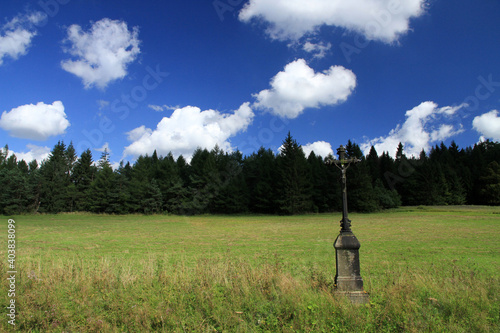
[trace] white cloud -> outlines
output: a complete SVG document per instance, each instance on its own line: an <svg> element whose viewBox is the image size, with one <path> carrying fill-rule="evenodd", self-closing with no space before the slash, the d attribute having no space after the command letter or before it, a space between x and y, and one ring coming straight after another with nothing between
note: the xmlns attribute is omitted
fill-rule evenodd
<svg viewBox="0 0 500 333"><path fill-rule="evenodd" d="M134 61L140 52L138 36L138 28L136 27L129 31L126 22L106 18L94 23L88 32L84 32L79 25L73 25L68 28L66 42L71 43L71 47L65 51L76 58L76 60L65 60L61 62L62 68L82 79L85 88L91 88L94 84L99 88L103 89L112 81L123 78L127 75L127 66Z"/></svg>
<svg viewBox="0 0 500 333"><path fill-rule="evenodd" d="M154 105L149 105L147 106L155 111L160 112L162 112L164 110L163 107L164 106Z"/></svg>
<svg viewBox="0 0 500 333"><path fill-rule="evenodd" d="M379 40L389 43L395 41L409 30L409 19L423 15L425 0L407 0L401 1L387 0L267 0L250 0L239 13L239 19L244 22L249 22L253 19L258 19L268 23L267 32L272 38L282 40L297 40L306 35L315 33L323 25L339 27L362 34L369 40Z"/></svg>
<svg viewBox="0 0 500 333"><path fill-rule="evenodd" d="M124 157L130 155L135 157L146 154L152 154L155 149L159 155L165 155L171 152L175 156L183 155L188 161L197 147L211 149L217 145L222 149L230 152L233 148L228 140L239 132L245 131L253 120L254 114L248 102L241 105L239 109L230 114L223 114L214 110L208 110L202 111L197 107L189 106L175 110L170 117L164 117L158 124L155 130L152 130L143 126L134 129L127 133L129 140L133 142L124 149Z"/></svg>
<svg viewBox="0 0 500 333"><path fill-rule="evenodd" d="M119 169L120 165L120 162L114 162L110 163L110 164L113 170L115 170Z"/></svg>
<svg viewBox="0 0 500 333"><path fill-rule="evenodd" d="M44 19L45 15L40 12L36 12L29 15L20 15L15 17L0 28L0 65L2 65L4 57L8 56L14 60L21 56L26 54L29 47L30 47L33 37L35 37L37 33L33 26Z"/></svg>
<svg viewBox="0 0 500 333"><path fill-rule="evenodd" d="M326 52L331 49L332 45L333 44L329 43L326 44L322 42L317 43L313 43L309 41L307 41L303 46L303 50L310 53L313 53L313 58L315 58L320 59L325 57L326 56Z"/></svg>
<svg viewBox="0 0 500 333"><path fill-rule="evenodd" d="M153 105L152 104L148 105L148 107L155 111L160 112L170 110L175 110L181 108L180 106L176 106L160 105Z"/></svg>
<svg viewBox="0 0 500 333"><path fill-rule="evenodd" d="M356 77L353 72L341 66L333 66L322 73L315 73L313 69L309 67L304 59L299 59L285 66L284 71L279 72L271 81L271 89L264 90L253 96L258 100L254 104L255 107L271 111L274 114L286 118L295 118L301 114L305 108L319 108L320 106L333 105L344 102L352 92L356 85Z"/></svg>
<svg viewBox="0 0 500 333"><path fill-rule="evenodd" d="M496 109L489 112L481 115L474 118L473 123L473 128L482 135L483 139L488 138L492 139L496 141L500 141L500 120L499 113Z"/></svg>
<svg viewBox="0 0 500 333"><path fill-rule="evenodd" d="M4 111L0 118L0 127L5 130L10 132L9 134L14 137L37 140L43 141L52 136L63 134L70 124L66 117L64 105L61 101L56 101L51 104L47 104L40 102L35 105L31 104L23 105L13 109L8 112Z"/></svg>
<svg viewBox="0 0 500 333"><path fill-rule="evenodd" d="M49 147L44 146L46 147L37 146L32 144L28 144L27 147L30 150L26 152L16 152L9 150L8 155L8 156L13 155L15 155L18 161L23 160L24 160L28 163L32 161L32 160L36 160L38 163L38 165L40 165L42 161L48 158L51 151Z"/></svg>
<svg viewBox="0 0 500 333"><path fill-rule="evenodd" d="M101 110L105 109L109 106L110 102L105 100L97 100L97 104L99 105L99 110Z"/></svg>
<svg viewBox="0 0 500 333"><path fill-rule="evenodd" d="M455 130L454 126L453 126L449 124L442 124L439 128L438 130L434 130L430 133L431 137L430 137L432 142L437 142L446 140L446 139L451 137L462 132L463 132L463 126L460 126L460 128Z"/></svg>
<svg viewBox="0 0 500 333"><path fill-rule="evenodd" d="M103 146L101 148L97 148L94 150L101 152L107 152L109 154L113 153L112 152L110 148L109 147L109 143L107 142L105 142Z"/></svg>
<svg viewBox="0 0 500 333"><path fill-rule="evenodd" d="M150 136L153 132L151 129L147 128L143 125L139 127L138 127L127 133L127 136L128 140L132 142L137 141L146 135L146 136Z"/></svg>
<svg viewBox="0 0 500 333"><path fill-rule="evenodd" d="M429 151L431 144L443 141L464 131L461 124L457 127L442 122L453 117L457 111L466 105L438 107L435 102L427 101L406 112L406 120L403 125L398 124L395 129L391 130L388 136L373 139L361 144L361 148L366 156L369 152L370 148L373 145L379 154L383 152L389 152L390 156L395 156L399 142L403 143L404 147L404 151L407 156L418 156L422 149ZM436 123L441 122L441 124Z"/></svg>
<svg viewBox="0 0 500 333"><path fill-rule="evenodd" d="M306 157L308 157L313 150L315 154L315 155L323 157L323 158L328 156L330 154L334 155L333 154L333 150L331 144L327 142L323 141L318 141L316 142L307 144L302 146L302 148L304 152Z"/></svg>

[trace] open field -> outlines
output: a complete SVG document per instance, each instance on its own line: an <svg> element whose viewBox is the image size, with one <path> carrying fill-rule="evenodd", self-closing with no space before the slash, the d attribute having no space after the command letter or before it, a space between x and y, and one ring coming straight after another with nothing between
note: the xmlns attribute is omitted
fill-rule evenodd
<svg viewBox="0 0 500 333"><path fill-rule="evenodd" d="M354 306L332 293L335 268L333 243L338 233L341 214L294 216L146 216L138 215L116 216L82 214L16 216L16 279L17 330L38 332L141 332L151 330L165 332L468 332L500 332L500 207L404 207L399 209L373 214L352 214L353 230L360 241L361 274L371 298L370 305ZM7 216L4 219L0 241L1 271L7 273ZM8 304L8 282L3 278L0 293L1 304ZM3 305L0 328L4 331L10 328Z"/></svg>

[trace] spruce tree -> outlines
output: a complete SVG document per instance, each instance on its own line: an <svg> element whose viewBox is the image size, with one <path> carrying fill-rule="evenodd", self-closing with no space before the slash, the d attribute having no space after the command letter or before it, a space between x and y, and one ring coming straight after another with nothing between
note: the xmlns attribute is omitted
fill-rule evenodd
<svg viewBox="0 0 500 333"><path fill-rule="evenodd" d="M249 195L249 203L248 201L249 210L256 213L267 214L272 214L277 212L276 203L276 157L272 150L261 147L258 152L246 157L243 163L244 173L246 185Z"/></svg>
<svg viewBox="0 0 500 333"><path fill-rule="evenodd" d="M108 158L109 154L106 149L102 154L98 164L97 174L88 191L88 196L90 205L89 210L95 213L116 213L117 193L115 178L115 175L110 164Z"/></svg>
<svg viewBox="0 0 500 333"><path fill-rule="evenodd" d="M310 211L312 206L311 193L312 190L311 181L309 177L307 161L302 148L292 136L289 131L287 138L283 141L280 153L277 159L278 181L278 198L279 212L282 214L295 214Z"/></svg>
<svg viewBox="0 0 500 333"><path fill-rule="evenodd" d="M40 210L44 212L55 213L69 211L69 200L67 190L67 188L70 183L70 178L68 174L68 162L66 149L66 145L60 140L54 147L50 154L48 159L42 163L41 170L42 185L41 202Z"/></svg>
<svg viewBox="0 0 500 333"><path fill-rule="evenodd" d="M492 161L486 168L483 176L480 177L481 189L481 193L485 204L492 205L500 205L500 164L496 161Z"/></svg>
<svg viewBox="0 0 500 333"><path fill-rule="evenodd" d="M89 191L92 181L94 180L97 169L94 165L91 151L88 149L81 154L79 159L75 163L73 168L73 172L71 178L75 188L76 194L74 200L74 210L79 211L86 211L90 209L89 196Z"/></svg>
<svg viewBox="0 0 500 333"><path fill-rule="evenodd" d="M359 146L350 140L349 139L346 148L347 158L356 158L361 160L361 162L351 166L347 170L347 187L349 210L355 211L366 212L374 211L379 209L378 201L374 192L371 177L370 170Z"/></svg>

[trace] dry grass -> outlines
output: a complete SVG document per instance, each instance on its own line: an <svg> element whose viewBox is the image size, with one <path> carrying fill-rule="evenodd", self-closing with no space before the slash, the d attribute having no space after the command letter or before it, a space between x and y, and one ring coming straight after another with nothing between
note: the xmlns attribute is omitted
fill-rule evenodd
<svg viewBox="0 0 500 333"><path fill-rule="evenodd" d="M148 331L171 332L439 332L496 332L500 330L500 236L500 216L496 208L427 208L423 207L373 214L351 216L355 232L361 242L361 267L366 289L372 297L368 306L354 306L333 294L334 254L332 244L338 230L338 215L316 215L285 217L252 216L248 217L103 216L73 214L17 217L18 264L17 329L30 332L141 332ZM7 284L3 280L0 300L7 305ZM0 253L5 257L6 242L0 242ZM0 327L5 330L9 327L5 318ZM6 262L0 262L0 269L7 271Z"/></svg>

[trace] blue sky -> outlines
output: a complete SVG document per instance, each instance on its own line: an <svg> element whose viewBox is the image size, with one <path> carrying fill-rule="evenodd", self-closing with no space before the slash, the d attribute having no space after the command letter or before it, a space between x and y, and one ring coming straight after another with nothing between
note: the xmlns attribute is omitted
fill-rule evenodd
<svg viewBox="0 0 500 333"><path fill-rule="evenodd" d="M485 139L500 140L500 49L500 3L495 0L468 1L412 0L318 0L296 1L256 0L129 1L49 0L31 1L5 0L0 5L0 141L20 158L42 160L59 140L72 141L78 154L90 147L96 160L107 147L112 162L133 161L141 154L181 154L188 158L197 147L212 149L216 144L227 151L239 150L249 155L261 146L277 151L288 132L308 151L326 155L350 139L360 145L365 152L374 144L379 154L386 150L393 156L399 141L404 143L408 154L415 154L443 141L448 145L454 140L462 148Z"/></svg>

